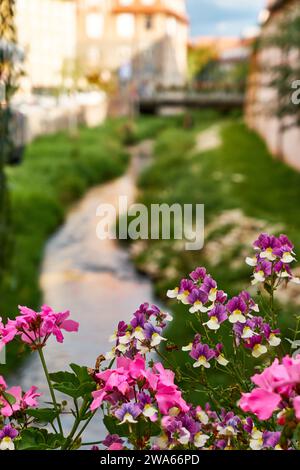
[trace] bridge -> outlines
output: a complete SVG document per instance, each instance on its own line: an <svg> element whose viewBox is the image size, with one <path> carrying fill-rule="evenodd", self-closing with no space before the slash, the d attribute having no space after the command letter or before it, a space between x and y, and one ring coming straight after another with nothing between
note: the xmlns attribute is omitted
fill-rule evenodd
<svg viewBox="0 0 300 470"><path fill-rule="evenodd" d="M143 96L138 99L139 108L141 113L149 113L158 114L163 111L163 109L181 108L188 109L201 109L210 108L225 112L237 109L243 109L245 102L245 97L243 94L228 92L157 92L150 96Z"/></svg>

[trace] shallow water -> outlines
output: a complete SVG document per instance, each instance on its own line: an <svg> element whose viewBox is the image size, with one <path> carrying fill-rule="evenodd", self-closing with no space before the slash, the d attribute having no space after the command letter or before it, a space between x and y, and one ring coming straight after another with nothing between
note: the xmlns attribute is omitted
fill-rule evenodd
<svg viewBox="0 0 300 470"><path fill-rule="evenodd" d="M138 274L132 265L128 251L114 240L100 241L96 235L96 227L100 219L96 215L96 210L100 203L108 203L118 207L119 196L127 196L129 205L134 201L136 194L136 177L149 159L151 146L151 142L145 142L132 150L132 162L128 171L123 177L90 190L69 214L64 224L47 243L41 275L41 284L44 296L44 302L57 311L70 310L72 318L80 323L79 333L66 333L64 344L59 344L52 340L44 352L50 372L67 369L67 365L72 362L93 367L97 356L108 351L112 345L107 341L120 320L129 320L133 313L142 302L155 303L151 282L146 278ZM9 382L20 383L25 390L33 384L37 386L47 395L47 390L43 387L44 377L38 358L33 354L21 369ZM84 436L84 440L93 441L102 439L105 433L99 414L94 419ZM108 226L113 229L115 221L111 219ZM68 427L68 417L65 423Z"/></svg>

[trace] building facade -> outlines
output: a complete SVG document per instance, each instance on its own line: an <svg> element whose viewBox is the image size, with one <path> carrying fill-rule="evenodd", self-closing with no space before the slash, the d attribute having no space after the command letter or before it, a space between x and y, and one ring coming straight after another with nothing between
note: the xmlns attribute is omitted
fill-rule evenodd
<svg viewBox="0 0 300 470"><path fill-rule="evenodd" d="M26 59L24 65L25 75L21 85L26 89L48 89L59 88L62 84L62 72L66 61L74 60L76 53L76 3L72 0L16 0L16 22L19 44L24 50Z"/></svg>
<svg viewBox="0 0 300 470"><path fill-rule="evenodd" d="M87 77L102 74L115 74L123 81L134 81L140 85L148 83L155 87L180 87L185 84L187 72L188 23L185 0L17 0L17 24L20 43L26 51L27 58L25 70L33 88L58 88L62 80L62 70L67 62L76 61L81 74Z"/></svg>
<svg viewBox="0 0 300 470"><path fill-rule="evenodd" d="M300 171L300 156L299 152L300 144L300 129L299 125L289 125L292 117L286 116L283 118L279 118L276 112L269 111L276 107L278 97L276 89L269 85L272 79L272 75L267 70L275 66L282 64L286 61L290 64L299 65L299 51L294 51L290 57L283 57L282 53L279 49L267 47L261 47L253 54L251 70L248 89L246 113L246 117L248 125L259 133L263 137L272 153ZM282 20L289 15L300 15L300 9L299 0L268 0L265 8L261 14L262 26L261 39L263 40L273 34L277 34L281 28ZM289 83L290 89L292 98L292 83Z"/></svg>
<svg viewBox="0 0 300 470"><path fill-rule="evenodd" d="M186 12L185 0L78 0L78 53L79 61L90 74L106 71L118 73L121 79L135 80L140 84L151 81L154 86L173 87L185 85L187 70L187 57L188 23Z"/></svg>

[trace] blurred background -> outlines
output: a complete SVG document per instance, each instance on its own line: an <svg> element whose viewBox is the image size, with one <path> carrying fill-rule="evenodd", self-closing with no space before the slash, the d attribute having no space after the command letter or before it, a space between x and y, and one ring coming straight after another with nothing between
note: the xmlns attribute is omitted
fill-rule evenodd
<svg viewBox="0 0 300 470"><path fill-rule="evenodd" d="M62 349L52 348L49 354L51 369L65 366L67 361L83 361L91 367L96 356L109 348L107 338L120 320L129 318L142 301L163 302L163 308L172 308L175 318L169 333L174 345L176 361L186 361L176 349L189 342L192 333L190 321L187 325L181 307L165 305L165 292L198 265L205 265L223 289L233 294L248 286L250 273L244 262L249 246L261 231L286 232L300 250L300 154L300 113L298 88L300 77L300 9L298 0L57 0L0 0L0 110L1 116L0 185L0 317L16 315L18 303L37 308L43 301L60 310L69 308L82 326L77 341L67 340ZM185 252L183 242L176 240L141 240L120 244L114 241L99 241L96 236L96 208L101 203L117 204L118 196L125 196L132 202L206 204L206 239L204 249L199 252ZM5 371L14 371L23 383L39 382L39 369L29 365L16 372L25 351L14 345L8 351ZM295 312L300 304L299 291L291 289L279 293L283 328L289 328L288 312Z"/></svg>

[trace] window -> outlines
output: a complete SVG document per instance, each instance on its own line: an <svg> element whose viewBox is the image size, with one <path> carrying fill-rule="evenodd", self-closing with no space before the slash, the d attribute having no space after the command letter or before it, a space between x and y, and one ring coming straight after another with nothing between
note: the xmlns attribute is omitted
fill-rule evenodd
<svg viewBox="0 0 300 470"><path fill-rule="evenodd" d="M153 16L151 15L146 15L145 20L145 28L146 30L150 30L153 29Z"/></svg>
<svg viewBox="0 0 300 470"><path fill-rule="evenodd" d="M96 39L101 37L103 33L104 20L102 14L95 13L91 13L86 16L86 33L88 37L92 39Z"/></svg>
<svg viewBox="0 0 300 470"><path fill-rule="evenodd" d="M125 13L117 16L117 31L119 35L120 36L124 38L129 38L133 36L135 31L135 19L134 15Z"/></svg>

